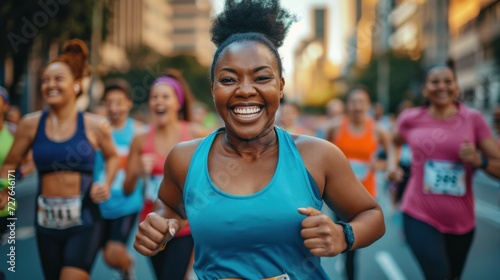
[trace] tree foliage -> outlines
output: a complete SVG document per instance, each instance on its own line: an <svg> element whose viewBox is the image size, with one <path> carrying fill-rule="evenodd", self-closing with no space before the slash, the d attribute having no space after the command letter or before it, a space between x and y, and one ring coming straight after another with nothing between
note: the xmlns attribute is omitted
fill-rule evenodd
<svg viewBox="0 0 500 280"><path fill-rule="evenodd" d="M93 3L100 0L82 0L78 1L62 0L2 0L0 3L0 30L3 31L0 43L0 65L4 65L5 61L8 57L12 57L14 67L13 76L13 80L9 87L10 93L16 93L17 84L26 70L35 40L39 45L38 53L33 55L40 56L43 62L47 61L50 46L54 43L60 43L72 38L79 38L90 44L92 25ZM17 94L12 94L13 103L19 102ZM109 13L106 9L103 14L106 17ZM0 83L3 83L3 75L0 75Z"/></svg>
<svg viewBox="0 0 500 280"><path fill-rule="evenodd" d="M396 112L399 104L404 100L408 100L417 101L421 99L420 88L421 88L422 74L423 73L421 63L419 60L413 60L407 56L404 56L391 52L384 55L388 59L389 69L389 112ZM382 57L375 57L366 68L357 70L357 75L353 80L353 84L364 84L370 91L370 96L372 101L377 101L378 91L377 93L378 71L378 65Z"/></svg>

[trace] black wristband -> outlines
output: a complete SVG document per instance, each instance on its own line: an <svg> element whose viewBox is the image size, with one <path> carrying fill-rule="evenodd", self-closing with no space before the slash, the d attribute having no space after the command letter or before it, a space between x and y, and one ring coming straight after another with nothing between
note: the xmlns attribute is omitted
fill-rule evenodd
<svg viewBox="0 0 500 280"><path fill-rule="evenodd" d="M342 221L339 221L335 223L338 224L342 226L347 246L347 247L344 251L340 252L343 253L349 251L352 247L354 243L354 234L351 225Z"/></svg>
<svg viewBox="0 0 500 280"><path fill-rule="evenodd" d="M484 170L487 168L488 164L488 158L486 156L482 155L481 158L482 162L480 168Z"/></svg>

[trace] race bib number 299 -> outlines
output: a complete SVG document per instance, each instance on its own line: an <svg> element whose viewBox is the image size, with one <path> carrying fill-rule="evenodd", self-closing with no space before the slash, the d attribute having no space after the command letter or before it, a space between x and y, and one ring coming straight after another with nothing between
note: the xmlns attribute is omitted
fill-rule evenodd
<svg viewBox="0 0 500 280"><path fill-rule="evenodd" d="M425 163L424 170L424 193L458 196L463 196L466 192L465 174L466 174L463 164L445 161L430 160Z"/></svg>

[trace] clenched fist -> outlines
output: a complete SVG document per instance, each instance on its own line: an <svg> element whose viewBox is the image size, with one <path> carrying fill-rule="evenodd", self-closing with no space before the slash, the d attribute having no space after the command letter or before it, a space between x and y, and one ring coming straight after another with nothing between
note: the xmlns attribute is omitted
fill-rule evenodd
<svg viewBox="0 0 500 280"><path fill-rule="evenodd" d="M134 243L134 248L140 253L146 256L153 256L163 249L165 244L175 235L179 228L179 222L175 219L166 219L160 215L154 212L147 215L144 221L139 224L139 229L136 235L136 239Z"/></svg>
<svg viewBox="0 0 500 280"><path fill-rule="evenodd" d="M103 184L97 183L93 183L91 187L90 194L91 200L95 203L103 202L108 200L110 196L110 192L109 187Z"/></svg>
<svg viewBox="0 0 500 280"><path fill-rule="evenodd" d="M471 164L472 166L477 167L481 166L481 158L476 149L475 145L469 141L466 141L460 145L459 156L462 161L462 162Z"/></svg>
<svg viewBox="0 0 500 280"><path fill-rule="evenodd" d="M307 217L302 222L302 226L301 235L304 239L304 244L314 256L333 256L337 255L346 249L347 245L342 226L335 224L329 217L318 210L311 207L299 208L298 211Z"/></svg>

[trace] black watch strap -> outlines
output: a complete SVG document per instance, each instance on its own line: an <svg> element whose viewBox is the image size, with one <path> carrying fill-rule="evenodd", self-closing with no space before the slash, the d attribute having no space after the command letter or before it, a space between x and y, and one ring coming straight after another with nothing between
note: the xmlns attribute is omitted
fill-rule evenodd
<svg viewBox="0 0 500 280"><path fill-rule="evenodd" d="M342 226L347 246L347 247L342 253L349 251L352 247L354 243L354 234L352 228L350 224L342 221L335 222Z"/></svg>

